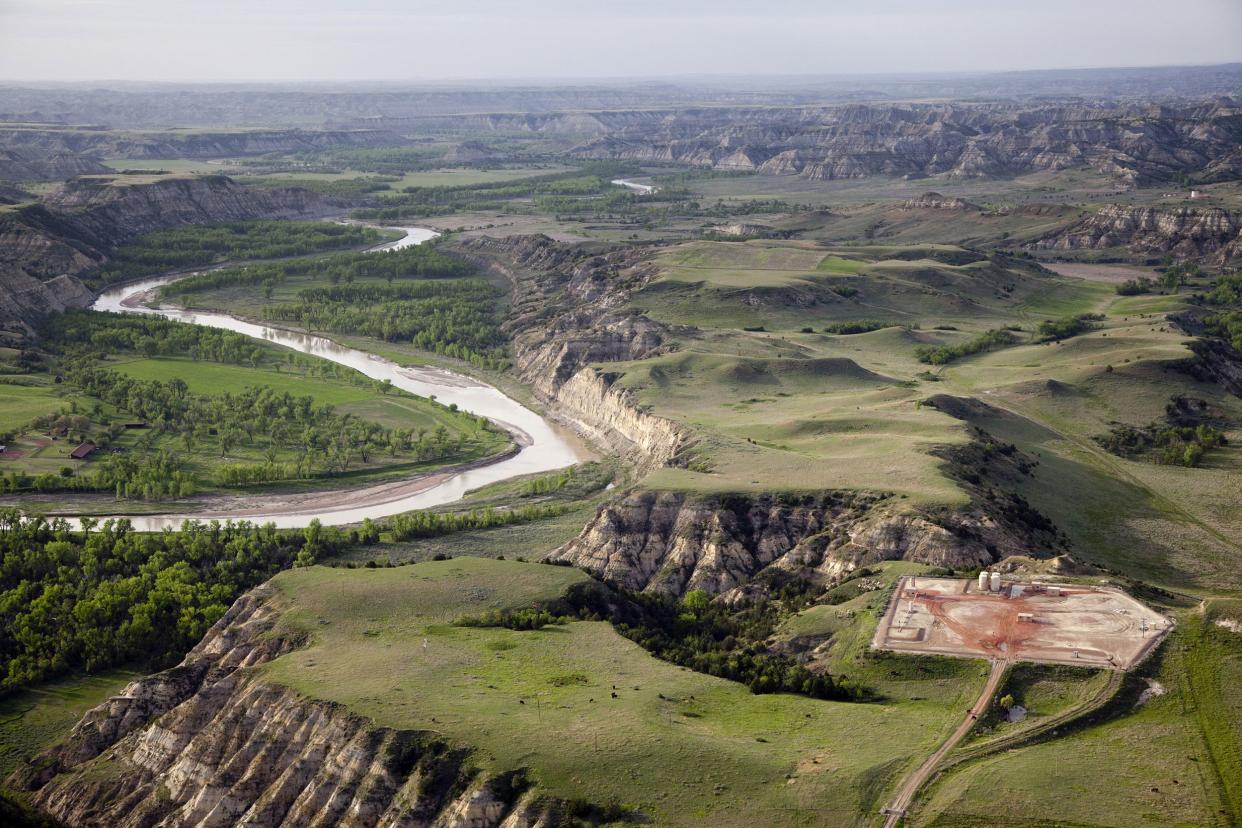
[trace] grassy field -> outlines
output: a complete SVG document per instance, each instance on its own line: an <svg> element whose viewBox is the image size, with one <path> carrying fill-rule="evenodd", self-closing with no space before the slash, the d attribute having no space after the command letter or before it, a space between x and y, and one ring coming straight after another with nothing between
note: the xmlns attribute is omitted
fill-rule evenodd
<svg viewBox="0 0 1242 828"><path fill-rule="evenodd" d="M338 414L347 414L391 428L433 433L442 426L451 440L463 435L469 442L454 462L464 462L501 451L508 444L505 435L483 430L474 418L396 389L383 393L374 382L344 368L332 376L310 373L314 362L303 358L293 362L283 362L284 352L272 348L270 359L255 367L168 357L144 358L116 357L107 366L138 379L166 382L180 377L192 393L211 394L239 391L247 387L266 386L279 393L311 397L317 405L331 405ZM39 376L40 384L32 387L16 386L18 392L0 401L0 430L25 431L12 445L7 460L0 454L0 472L55 473L69 464L77 471L89 471L101 458L99 454L78 463L67 458L74 444L26 430L33 417L63 410L76 403L81 412L91 412L98 401L78 395L60 396L61 387ZM165 448L177 454L197 480L200 492L216 490L211 475L221 463L265 462L265 445L240 441L224 453L216 436L200 433L189 450L177 434L159 435L147 429L124 432L112 445L124 450ZM441 465L440 461L419 461L409 453L390 454L377 451L364 463L358 458L347 475L350 482L359 483L426 470ZM93 420L126 419L126 413L100 403L99 414L91 414ZM321 485L304 481L279 485L283 488ZM329 482L340 485L340 475Z"/></svg>
<svg viewBox="0 0 1242 828"><path fill-rule="evenodd" d="M956 661L952 682L940 677L913 679L921 688L901 702L869 705L822 702L786 695L754 696L741 686L659 662L602 622L577 622L533 632L452 626L452 620L491 608L518 607L553 597L585 576L573 569L460 557L393 569L351 570L316 568L286 572L274 579L286 608L283 624L312 634L313 644L261 668L269 678L315 698L340 702L381 725L437 731L456 743L475 747L474 761L487 770L529 767L540 788L553 795L632 805L659 825L705 824L867 825L892 778L940 739L983 679L983 667Z"/></svg>
<svg viewBox="0 0 1242 828"><path fill-rule="evenodd" d="M50 682L15 693L0 701L0 781L5 778L29 759L64 736L86 711L118 693L138 674L124 670L114 670L105 673Z"/></svg>
<svg viewBox="0 0 1242 828"><path fill-rule="evenodd" d="M463 499L433 510L447 513L481 511L490 508L502 510L532 506L551 506L555 513L533 521L488 529L466 531L408 541L393 541L387 534L382 545L348 549L333 559L332 563L355 563L376 560L398 564L431 560L437 556L459 557L464 556L538 560L546 553L576 537L609 493L608 484L624 477L624 471L616 461L581 464L566 471L527 476L490 485L468 493ZM563 487L546 492L531 492L530 485L537 481L557 478L566 473L572 475Z"/></svg>
<svg viewBox="0 0 1242 828"><path fill-rule="evenodd" d="M966 441L974 425L1040 459L1039 471L1018 484L1019 492L1070 534L1078 558L1160 584L1193 591L1242 590L1235 561L1242 552L1242 512L1236 508L1242 470L1242 402L1174 368L1190 355L1184 336L1161 317L1185 304L1184 296L1120 297L1109 283L1063 277L1020 263L993 262L953 245L826 246L802 241L690 242L660 251L661 275L633 300L634 306L668 322L694 322L699 331L677 335L673 353L637 362L608 364L648 409L686 424L698 439L688 467L661 469L646 480L650 487L713 491L836 488L883 490L906 496L911 504L962 504L966 495L931 451ZM1228 423L1229 446L1213 452L1198 469L1108 455L1094 440L1118 422L1141 426L1161 419L1172 396L1202 399ZM990 328L1011 328L1016 344L933 368L918 361L916 347L960 344ZM1097 329L1058 343L1041 343L1035 334L1040 321L1085 313L1105 314ZM877 319L894 325L867 333L842 336L820 332L839 319ZM922 403L939 394L979 401L949 414ZM831 291L836 282L853 288L843 296Z"/></svg>
<svg viewBox="0 0 1242 828"><path fill-rule="evenodd" d="M1075 730L1049 741L994 755L953 769L927 790L910 823L914 826L1042 826L1065 825L1118 826L1226 826L1235 824L1238 815L1239 697L1231 688L1238 686L1242 635L1218 628L1206 634L1193 612L1181 614L1178 629L1153 662L1140 671L1148 677L1149 695L1101 723Z"/></svg>

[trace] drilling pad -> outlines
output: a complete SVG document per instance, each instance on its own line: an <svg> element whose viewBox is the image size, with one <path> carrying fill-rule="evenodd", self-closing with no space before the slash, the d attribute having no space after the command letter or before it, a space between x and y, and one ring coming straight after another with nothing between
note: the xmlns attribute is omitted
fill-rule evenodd
<svg viewBox="0 0 1242 828"><path fill-rule="evenodd" d="M1172 627L1172 621L1118 590L1106 587L1003 581L998 589L986 589L974 580L905 576L899 582L873 638L874 648L894 651L1074 665L1127 670L1141 661Z"/></svg>

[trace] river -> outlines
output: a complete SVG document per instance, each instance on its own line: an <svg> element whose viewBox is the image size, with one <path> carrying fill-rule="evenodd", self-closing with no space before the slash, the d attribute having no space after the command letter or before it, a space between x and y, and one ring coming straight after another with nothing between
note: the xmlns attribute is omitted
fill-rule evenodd
<svg viewBox="0 0 1242 828"><path fill-rule="evenodd" d="M516 476L559 469L576 463L585 456L576 439L497 389L478 380L443 369L427 367L403 367L375 355L342 346L326 338L245 321L226 314L185 310L166 306L151 308L143 304L154 289L191 274L181 273L133 283L105 291L92 306L92 310L156 314L174 320L237 332L353 368L375 380L390 380L397 388L447 404L456 403L459 409L486 417L509 430L522 447L513 457L459 471L434 472L399 481L361 486L341 491L241 496L225 508L193 513L127 517L138 531L155 531L178 527L184 520L243 519L258 523L273 523L280 528L300 528L317 517L323 525L341 525L449 503L461 498L467 491ZM429 229L406 227L404 237L374 250L398 249L424 242L439 235Z"/></svg>

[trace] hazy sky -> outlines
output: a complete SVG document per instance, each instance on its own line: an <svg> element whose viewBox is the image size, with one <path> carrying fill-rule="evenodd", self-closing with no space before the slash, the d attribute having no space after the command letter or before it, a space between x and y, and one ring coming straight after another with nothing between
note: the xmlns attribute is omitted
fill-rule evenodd
<svg viewBox="0 0 1242 828"><path fill-rule="evenodd" d="M1242 0L744 0L333 0L0 0L0 80L385 80L655 76L695 74L801 74L945 71L1216 63L1242 60Z"/></svg>

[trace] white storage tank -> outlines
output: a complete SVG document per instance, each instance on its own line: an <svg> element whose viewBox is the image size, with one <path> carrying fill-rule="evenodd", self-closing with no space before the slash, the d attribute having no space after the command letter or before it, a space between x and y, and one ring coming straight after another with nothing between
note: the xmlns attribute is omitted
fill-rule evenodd
<svg viewBox="0 0 1242 828"><path fill-rule="evenodd" d="M1001 574L998 572L992 572L990 575L990 591L995 592L999 592L1001 588Z"/></svg>
<svg viewBox="0 0 1242 828"><path fill-rule="evenodd" d="M989 572L983 571L978 574L978 589L981 591L988 591L989 587Z"/></svg>

